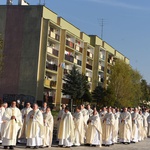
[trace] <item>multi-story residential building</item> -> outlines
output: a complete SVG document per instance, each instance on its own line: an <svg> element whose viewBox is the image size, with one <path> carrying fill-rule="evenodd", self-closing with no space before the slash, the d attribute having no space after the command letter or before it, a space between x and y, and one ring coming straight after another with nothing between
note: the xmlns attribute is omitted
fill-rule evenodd
<svg viewBox="0 0 150 150"><path fill-rule="evenodd" d="M90 91L94 90L96 86L100 83L106 88L109 83L110 66L112 65L115 58L123 59L127 64L130 60L96 35L88 35L82 32L76 27L49 9L44 6L33 6L9 5L7 6L0 6L0 33L4 41L4 45L2 49L4 57L4 62L2 75L0 79L0 97L4 97L4 99L16 99L21 97L21 99L29 100L31 97L42 102L44 99L56 105L68 102L69 96L64 96L61 92L64 82L62 79L65 74L69 72L74 64L75 64L80 72L86 75L88 81L90 86Z"/></svg>

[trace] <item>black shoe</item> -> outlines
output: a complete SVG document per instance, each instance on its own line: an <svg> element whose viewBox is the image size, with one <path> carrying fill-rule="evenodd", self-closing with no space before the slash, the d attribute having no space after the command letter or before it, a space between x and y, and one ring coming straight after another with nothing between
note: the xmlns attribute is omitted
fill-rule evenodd
<svg viewBox="0 0 150 150"><path fill-rule="evenodd" d="M26 146L26 148L30 148L30 146Z"/></svg>
<svg viewBox="0 0 150 150"><path fill-rule="evenodd" d="M13 146L9 146L9 150L10 149L14 150L14 147Z"/></svg>
<svg viewBox="0 0 150 150"><path fill-rule="evenodd" d="M58 147L63 147L63 145L58 145Z"/></svg>
<svg viewBox="0 0 150 150"><path fill-rule="evenodd" d="M4 146L4 149L8 149L8 146Z"/></svg>
<svg viewBox="0 0 150 150"><path fill-rule="evenodd" d="M38 146L34 146L34 149L38 149L39 147Z"/></svg>
<svg viewBox="0 0 150 150"><path fill-rule="evenodd" d="M131 141L131 143L135 143L137 142Z"/></svg>

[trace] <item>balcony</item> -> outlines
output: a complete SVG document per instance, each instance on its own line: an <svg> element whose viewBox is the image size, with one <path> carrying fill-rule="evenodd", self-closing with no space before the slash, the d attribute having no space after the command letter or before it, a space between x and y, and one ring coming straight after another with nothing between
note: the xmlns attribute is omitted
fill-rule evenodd
<svg viewBox="0 0 150 150"><path fill-rule="evenodd" d="M93 58L93 54L88 51L87 52L87 56L91 58Z"/></svg>
<svg viewBox="0 0 150 150"><path fill-rule="evenodd" d="M44 81L44 85L47 87L52 88L52 87L56 87L57 82L52 80L45 79Z"/></svg>
<svg viewBox="0 0 150 150"><path fill-rule="evenodd" d="M103 66L99 66L99 69L102 71L104 71L105 67Z"/></svg>
<svg viewBox="0 0 150 150"><path fill-rule="evenodd" d="M55 64L51 64L47 63L46 66L46 68L50 70L57 71L57 65Z"/></svg>
<svg viewBox="0 0 150 150"><path fill-rule="evenodd" d="M88 64L86 64L86 68L92 70L92 65Z"/></svg>
<svg viewBox="0 0 150 150"><path fill-rule="evenodd" d="M88 82L92 82L92 78L87 76L86 75L86 79Z"/></svg>
<svg viewBox="0 0 150 150"><path fill-rule="evenodd" d="M82 66L82 61L78 59L75 59L74 57L74 63L80 66Z"/></svg>
<svg viewBox="0 0 150 150"><path fill-rule="evenodd" d="M57 34L51 31L50 30L49 36L54 39L58 41L60 40L60 35Z"/></svg>
<svg viewBox="0 0 150 150"><path fill-rule="evenodd" d="M104 78L99 78L99 82L103 82L102 83L104 82Z"/></svg>
<svg viewBox="0 0 150 150"><path fill-rule="evenodd" d="M91 82L92 82L92 78L90 77L88 77L88 81Z"/></svg>
<svg viewBox="0 0 150 150"><path fill-rule="evenodd" d="M51 47L48 47L47 50L48 53L52 54L57 57L58 57L59 53L59 51Z"/></svg>
<svg viewBox="0 0 150 150"><path fill-rule="evenodd" d="M110 74L111 72L111 70L109 69L107 69L107 73Z"/></svg>
<svg viewBox="0 0 150 150"><path fill-rule="evenodd" d="M75 45L75 50L79 51L81 54L83 52L83 48L77 45Z"/></svg>
<svg viewBox="0 0 150 150"><path fill-rule="evenodd" d="M69 72L69 70L68 69L64 69L64 75L68 74Z"/></svg>
<svg viewBox="0 0 150 150"><path fill-rule="evenodd" d="M74 61L74 57L70 55L66 55L65 53L65 60L66 60L73 63Z"/></svg>
<svg viewBox="0 0 150 150"><path fill-rule="evenodd" d="M113 64L113 60L110 58L108 58L108 62L109 64Z"/></svg>
<svg viewBox="0 0 150 150"><path fill-rule="evenodd" d="M66 45L72 48L74 48L74 43L68 40L66 40Z"/></svg>
<svg viewBox="0 0 150 150"><path fill-rule="evenodd" d="M100 59L105 60L105 56L102 54L100 54Z"/></svg>
<svg viewBox="0 0 150 150"><path fill-rule="evenodd" d="M77 60L77 65L81 66L82 65L82 61L81 60Z"/></svg>

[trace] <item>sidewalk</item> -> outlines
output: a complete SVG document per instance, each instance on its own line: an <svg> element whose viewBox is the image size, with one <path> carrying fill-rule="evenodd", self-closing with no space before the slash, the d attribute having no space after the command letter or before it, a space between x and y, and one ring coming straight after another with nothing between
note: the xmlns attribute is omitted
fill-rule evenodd
<svg viewBox="0 0 150 150"><path fill-rule="evenodd" d="M106 150L150 150L150 138L145 139L144 141L133 144L126 145L122 144L116 144L112 146L108 147L94 147L82 146L78 147L64 148L59 147L56 145L52 145L52 147L50 148L40 148L37 150L99 150L97 149ZM32 150L30 149L26 149L25 146L19 145L17 145L15 149L16 150ZM0 144L0 149L4 149L3 148Z"/></svg>

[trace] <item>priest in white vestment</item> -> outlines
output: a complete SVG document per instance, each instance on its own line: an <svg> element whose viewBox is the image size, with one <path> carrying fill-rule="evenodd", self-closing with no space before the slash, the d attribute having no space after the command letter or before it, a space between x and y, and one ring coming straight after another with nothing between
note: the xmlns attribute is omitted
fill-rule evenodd
<svg viewBox="0 0 150 150"><path fill-rule="evenodd" d="M61 119L62 115L65 113L65 109L66 105L64 104L62 104L62 106L60 110L59 111L57 119L57 138L58 136L58 132Z"/></svg>
<svg viewBox="0 0 150 150"><path fill-rule="evenodd" d="M89 103L87 106L87 109L89 117L93 115L93 109L92 111L91 107Z"/></svg>
<svg viewBox="0 0 150 150"><path fill-rule="evenodd" d="M40 109L42 113L45 113L47 108L47 102L44 102L43 105L44 106Z"/></svg>
<svg viewBox="0 0 150 150"><path fill-rule="evenodd" d="M144 139L146 135L143 124L144 124L144 117L141 110L139 112L138 125L138 141L140 141L144 140Z"/></svg>
<svg viewBox="0 0 150 150"><path fill-rule="evenodd" d="M2 144L4 147L4 149L7 149L9 145L10 150L11 149L14 149L15 144L16 146L17 134L19 130L22 125L22 118L20 110L16 107L16 101L12 101L11 103L11 107L10 107L6 109L2 118L2 119L4 122L2 125Z"/></svg>
<svg viewBox="0 0 150 150"><path fill-rule="evenodd" d="M94 146L101 146L102 142L102 132L101 123L98 112L97 111L93 111L93 115L89 118L88 122L88 126L86 134L86 143L91 145Z"/></svg>
<svg viewBox="0 0 150 150"><path fill-rule="evenodd" d="M38 147L43 145L43 139L44 133L43 128L44 130L43 121L43 116L42 112L38 109L38 105L36 104L33 105L33 110L30 111L27 116L27 125L26 132L27 144L27 148L31 147L31 146L35 148L40 148Z"/></svg>
<svg viewBox="0 0 150 150"><path fill-rule="evenodd" d="M84 134L85 136L86 132L88 125L87 127L87 122L89 118L89 114L87 109L85 109L85 105L83 103L81 106L80 104L81 110L82 115L83 113L84 126L84 132L85 132Z"/></svg>
<svg viewBox="0 0 150 150"><path fill-rule="evenodd" d="M43 113L44 128L44 134L43 143L43 147L51 147L52 143L53 135L53 131L54 121L53 117L51 113L51 110L48 106L45 113Z"/></svg>
<svg viewBox="0 0 150 150"><path fill-rule="evenodd" d="M104 146L109 146L113 144L112 141L112 130L114 125L114 121L115 121L114 115L111 110L111 106L109 109L108 107L108 111L105 115L103 121L104 128L103 129L102 138L102 142Z"/></svg>
<svg viewBox="0 0 150 150"><path fill-rule="evenodd" d="M124 144L130 144L131 140L132 132L132 121L131 114L128 112L126 106L123 111L120 115L119 126L119 141Z"/></svg>
<svg viewBox="0 0 150 150"><path fill-rule="evenodd" d="M147 118L148 128L147 137L149 137L150 139L150 113L149 111L149 116Z"/></svg>
<svg viewBox="0 0 150 150"><path fill-rule="evenodd" d="M144 120L143 124L146 135L146 139L147 138L148 126L147 118L149 115L148 109L145 108L143 114Z"/></svg>
<svg viewBox="0 0 150 150"><path fill-rule="evenodd" d="M132 120L132 137L131 142L134 143L138 142L138 138L139 134L138 136L139 131L138 133L139 129L139 123L138 125L139 121L138 123L139 115L139 113L137 108L134 108L134 112L131 114Z"/></svg>
<svg viewBox="0 0 150 150"><path fill-rule="evenodd" d="M84 144L84 125L83 114L81 113L81 109L78 105L76 108L76 111L73 115L74 125L75 123L74 136L75 136L74 143L75 146L81 146L79 145Z"/></svg>
<svg viewBox="0 0 150 150"><path fill-rule="evenodd" d="M103 123L103 121L104 117L107 112L107 108L105 106L104 108L103 106L102 111L100 111L99 115L101 122L102 128L102 132L104 130L105 126Z"/></svg>
<svg viewBox="0 0 150 150"><path fill-rule="evenodd" d="M3 122L2 118L5 111L5 107L4 109L3 104L0 104L0 143L2 143L2 138L1 129L1 125Z"/></svg>
<svg viewBox="0 0 150 150"><path fill-rule="evenodd" d="M73 145L74 139L74 123L73 118L71 114L71 112L69 112L69 108L67 107L65 107L65 113L62 115L59 128L58 135L59 142L59 146L70 147Z"/></svg>
<svg viewBox="0 0 150 150"><path fill-rule="evenodd" d="M26 143L27 142L26 139L26 122L28 113L32 110L31 105L28 101L26 104L26 107L21 110L22 116L23 125L20 130L19 133L18 138L19 138L18 142L22 143Z"/></svg>
<svg viewBox="0 0 150 150"><path fill-rule="evenodd" d="M118 139L119 123L119 119L120 115L118 112L117 114L115 108L112 108L112 112L114 116L114 123L112 127L112 142L113 144L117 143Z"/></svg>

